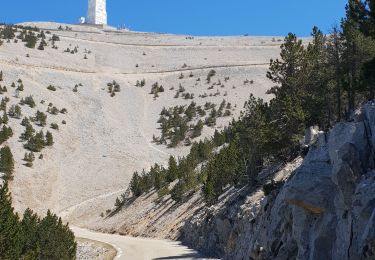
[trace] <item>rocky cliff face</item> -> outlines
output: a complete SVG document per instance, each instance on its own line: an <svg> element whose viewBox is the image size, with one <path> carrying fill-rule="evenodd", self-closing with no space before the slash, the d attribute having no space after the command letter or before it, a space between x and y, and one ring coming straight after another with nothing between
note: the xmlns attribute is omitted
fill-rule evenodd
<svg viewBox="0 0 375 260"><path fill-rule="evenodd" d="M275 175L276 180L287 180L280 189L273 192L268 196L264 196L260 188L249 195L240 195L223 206L203 210L191 218L184 227L182 238L186 243L207 253L228 259L374 259L375 257L375 143L375 102L366 104L349 122L338 123L329 133L319 135L301 164L297 161L289 165Z"/></svg>

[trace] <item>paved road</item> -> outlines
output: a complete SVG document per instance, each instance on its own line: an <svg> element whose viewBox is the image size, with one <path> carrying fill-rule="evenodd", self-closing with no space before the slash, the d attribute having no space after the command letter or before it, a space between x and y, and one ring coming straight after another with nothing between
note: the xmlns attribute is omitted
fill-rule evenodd
<svg viewBox="0 0 375 260"><path fill-rule="evenodd" d="M201 258L196 251L190 249L182 245L178 242L171 241L129 237L112 234L99 233L76 227L71 227L71 228L77 237L85 238L106 243L111 245L117 249L117 255L116 260L122 259L131 260L170 260L174 259L179 260L203 260L206 258Z"/></svg>

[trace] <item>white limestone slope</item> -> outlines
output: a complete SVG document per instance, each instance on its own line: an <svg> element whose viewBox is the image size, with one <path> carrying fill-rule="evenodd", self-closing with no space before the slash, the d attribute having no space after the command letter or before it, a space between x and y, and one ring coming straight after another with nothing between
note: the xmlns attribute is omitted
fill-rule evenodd
<svg viewBox="0 0 375 260"><path fill-rule="evenodd" d="M159 135L156 123L162 108L177 105L188 104L193 100L174 99L175 91L169 90L173 86L176 90L181 82L187 92L196 94L194 100L199 106L208 101L218 104L224 99L236 106L233 117L238 117L244 103L252 92L257 97L269 98L264 94L271 85L265 76L269 60L278 56L279 50L279 41L273 41L271 37L196 37L190 38L186 36L106 30L83 26L70 26L73 30L67 31L56 30L60 24L50 23L27 23L50 31L60 36L61 41L55 42L59 50L55 50L48 46L43 51L25 48L22 43L6 43L0 47L0 70L4 71L5 84L8 86L19 78L23 80L26 89L20 96L33 95L37 105L36 109L46 111L49 101L59 108L65 107L68 111L67 115L48 116L48 123L58 122L61 130L54 132L55 146L43 150L44 160L37 160L32 169L22 165L22 159L25 151L17 139L24 129L18 124L11 125L16 134L9 142L16 160L15 180L10 184L14 201L17 211L30 207L40 213L44 213L48 207L76 224L90 223L94 219L100 219L100 213L113 206L114 199L125 190L133 172L148 167L154 163L164 164L170 155L185 155L189 148L182 146L172 150L151 142L153 134ZM226 87L217 86L209 91L205 79L210 69L215 69L217 74L211 81L216 82L220 80ZM115 80L121 85L121 92L114 97L110 97L106 90L107 83ZM149 93L151 86L155 81L164 86L166 91L155 100ZM216 92L220 91L220 95L215 97L199 98L200 94ZM231 118L220 118L218 122L217 128L227 125ZM145 78L147 83L144 88L134 87L136 81ZM78 47L78 54L63 53L63 49ZM205 128L202 138L211 135L215 129ZM50 84L57 86L57 92L52 92L45 88ZM76 94L72 91L74 84L83 83ZM254 84L242 84L246 79L254 80ZM83 60L85 49L92 52ZM184 79L179 79L180 73L184 73ZM230 77L229 81L224 83L224 77ZM66 125L61 124L62 119L67 121ZM40 100L45 100L46 104L40 104ZM198 77L203 80L197 82ZM194 75L191 79L189 73Z"/></svg>

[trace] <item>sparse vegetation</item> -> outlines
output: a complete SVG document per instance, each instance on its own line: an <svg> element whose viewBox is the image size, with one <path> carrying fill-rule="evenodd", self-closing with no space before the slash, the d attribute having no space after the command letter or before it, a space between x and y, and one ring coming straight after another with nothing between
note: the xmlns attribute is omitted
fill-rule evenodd
<svg viewBox="0 0 375 260"><path fill-rule="evenodd" d="M190 145L190 139L196 138L200 136L204 126L204 124L200 117L204 117L206 114L205 110L201 106L197 106L195 102L191 102L190 106L178 106L172 107L168 109L164 108L162 109L158 123L160 124L161 138L153 137L153 141L160 144L166 144L170 147L176 147L180 142L184 141ZM192 123L195 121L197 123Z"/></svg>
<svg viewBox="0 0 375 260"><path fill-rule="evenodd" d="M144 87L146 84L146 80L144 79L143 78L140 82L138 79L135 86L138 87Z"/></svg>
<svg viewBox="0 0 375 260"><path fill-rule="evenodd" d="M164 87L157 82L156 82L152 85L151 89L150 94L153 94L155 99L156 98L160 95L158 94L161 93L165 91Z"/></svg>
<svg viewBox="0 0 375 260"><path fill-rule="evenodd" d="M312 30L312 41L306 46L293 34L289 34L282 45L279 59L271 61L267 76L275 85L268 93L274 96L268 103L251 95L239 120L233 121L229 127L220 132L216 131L213 139L200 144L205 149L204 156L197 156L197 143L193 144L188 156L179 160L177 166L176 183L170 191L172 199L179 202L201 187L207 204L214 205L227 186L241 187L245 185L253 185L259 172L264 168L275 162L286 162L297 156L300 151L300 140L304 133L306 126L317 125L322 129L326 129L343 118L347 118L357 105L366 100L375 98L373 70L375 62L375 30L369 30L371 22L359 11L368 8L360 1L350 1L347 10L347 17L343 20L341 31L336 27L330 36L325 36L317 27ZM158 191L171 184L166 180L171 167L165 168L156 165L147 172L135 174L131 186L135 197L154 188ZM232 106L223 102L218 109L206 102L205 109L212 109L206 122L210 124L220 114L229 115ZM171 117L179 123L183 118L175 107L169 117L163 116L160 120L162 128L167 134L167 123ZM276 189L281 183L272 183L263 187L266 195ZM206 78L209 85L215 72L210 72ZM212 154L213 148L218 146L222 148ZM246 80L244 84L254 84L253 80ZM205 162L201 167L197 167L198 163Z"/></svg>
<svg viewBox="0 0 375 260"><path fill-rule="evenodd" d="M110 96L113 97L115 96L117 92L120 92L120 86L114 79L113 82L108 83L107 85L108 89L108 93L110 93Z"/></svg>
<svg viewBox="0 0 375 260"><path fill-rule="evenodd" d="M30 108L34 108L36 105L34 100L32 96L29 96L25 97L25 99L21 98L20 103L20 105L24 105L25 104L29 106Z"/></svg>

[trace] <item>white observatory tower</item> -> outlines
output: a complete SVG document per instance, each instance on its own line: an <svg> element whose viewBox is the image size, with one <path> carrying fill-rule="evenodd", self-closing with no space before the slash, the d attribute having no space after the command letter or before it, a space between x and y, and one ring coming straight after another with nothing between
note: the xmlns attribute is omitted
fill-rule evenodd
<svg viewBox="0 0 375 260"><path fill-rule="evenodd" d="M88 3L88 14L86 22L89 24L102 25L107 25L107 17L106 4L106 0L89 0Z"/></svg>

